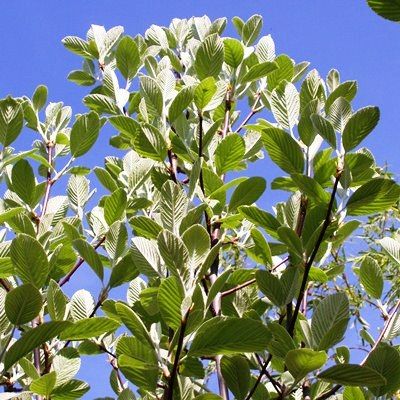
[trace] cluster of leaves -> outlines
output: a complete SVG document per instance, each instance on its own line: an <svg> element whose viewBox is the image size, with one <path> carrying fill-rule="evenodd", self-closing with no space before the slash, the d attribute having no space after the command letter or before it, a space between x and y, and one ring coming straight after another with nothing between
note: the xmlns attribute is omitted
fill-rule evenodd
<svg viewBox="0 0 400 400"><path fill-rule="evenodd" d="M355 259L355 283L347 281L343 250L361 223L356 217L389 211L399 199L400 187L376 165L372 152L359 146L379 122L379 108L367 107L354 111L351 105L358 89L355 81L341 82L338 70L331 70L325 80L305 62L297 63L285 54L276 54L272 36L260 37L262 18L256 14L247 20L232 19L239 38L221 37L227 22L224 18L211 22L208 17L173 20L168 28L152 25L143 36L124 36L122 26L107 30L93 24L85 39L69 36L62 41L66 48L83 58L83 69L70 72L68 79L78 84L95 88L82 100L90 111L76 117L70 128L71 109L61 103L47 104L47 89L40 85L31 98L7 98L0 101L1 174L6 188L0 207L1 238L0 249L0 357L5 399L38 397L55 400L81 398L90 387L76 378L82 355L106 355L111 367L110 384L118 399L228 399L231 393L237 400L308 397L322 400L342 390L344 399L389 398L400 386L400 354L392 342L400 332L398 307L391 283L394 275L386 272L387 258L379 258L380 253L361 254ZM275 166L285 173L273 180L270 187L288 192L288 201L275 204L272 213L255 205L267 187L264 177L236 176L252 162ZM91 170L75 163L91 149L105 123L117 131L109 143L125 155L106 157L104 165ZM62 289L86 263L103 284L97 299L83 288L69 298ZM364 322L359 344L369 354L358 364L347 346L337 346L345 338L350 319ZM367 301L380 310L385 320L379 338L373 339L360 312ZM17 153L11 146L25 126L37 132L39 138L30 150ZM382 238L373 245L383 247L394 263L400 264L400 242L395 238ZM93 194L88 174L98 179L104 195L93 208L87 205ZM53 187L68 175L66 195L53 196ZM127 288L126 301L109 296L119 286ZM209 380L214 374L218 382L218 396ZM259 112L266 118L250 121ZM264 149L270 158L263 161Z"/></svg>

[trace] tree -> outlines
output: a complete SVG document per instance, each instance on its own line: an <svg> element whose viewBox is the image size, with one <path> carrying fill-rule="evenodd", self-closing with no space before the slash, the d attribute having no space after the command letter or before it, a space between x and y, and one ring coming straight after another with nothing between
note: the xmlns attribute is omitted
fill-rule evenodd
<svg viewBox="0 0 400 400"><path fill-rule="evenodd" d="M393 227L390 237L384 237L388 214L395 216L400 189L386 170L377 166L371 151L360 146L379 121L379 108L370 106L353 111L351 104L358 90L356 81L341 81L338 70L331 70L325 80L305 62L297 63L285 54L277 55L270 35L259 38L263 19L256 14L247 20L232 19L239 38L221 37L227 22L224 18L211 22L207 17L173 20L168 28L152 25L143 36L124 36L122 26L107 30L92 24L85 39L70 36L63 39L64 47L83 58L83 68L69 73L68 80L94 89L82 99L89 111L72 119L72 110L62 103L47 104L47 87L39 85L33 96L0 100L1 168L5 191L1 206L0 311L2 383L7 393L2 398L74 399L82 397L90 387L76 378L82 355L109 357L111 387L119 399L220 399L311 398L321 400L342 392L345 399L390 398L400 387L400 355L394 342L399 334L399 306L396 269L400 262L400 243ZM242 175L253 161L273 169L278 175L271 184L272 189L288 192L286 201L275 203L269 212L256 205L267 187L264 177ZM109 140L114 154L92 170L81 165L107 123L118 133ZM63 290L79 268L90 268L103 287L99 295L80 289L69 299ZM30 149L18 152L11 147L25 126L37 132L38 138ZM383 318L380 334L375 338L366 320L373 312ZM351 261L345 254L355 251L349 243L362 233L365 246L359 244ZM54 187L61 185L67 176L66 195L54 195ZM114 288L127 288L126 301L115 297ZM350 320L356 327L358 339L348 338ZM101 185L101 198L94 200L93 181ZM209 383L214 375L218 384Z"/></svg>

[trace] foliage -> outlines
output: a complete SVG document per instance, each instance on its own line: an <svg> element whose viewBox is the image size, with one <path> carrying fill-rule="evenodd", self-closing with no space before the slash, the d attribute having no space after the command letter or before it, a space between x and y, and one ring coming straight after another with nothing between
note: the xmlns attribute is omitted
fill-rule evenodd
<svg viewBox="0 0 400 400"><path fill-rule="evenodd" d="M399 333L398 269L400 262L400 242L395 226L387 227L396 217L400 189L388 172L376 165L372 152L361 145L379 122L379 108L370 106L354 111L351 103L357 92L356 81L341 81L339 71L331 70L325 80L305 62L297 63L286 54L276 54L272 36L261 36L262 18L256 14L247 21L234 17L237 38L221 36L228 21L223 18L211 22L207 17L173 20L169 27L151 26L143 36L130 37L118 26L106 31L102 26L92 25L85 39L70 36L63 39L64 46L82 59L83 67L68 74L69 81L94 88L82 99L89 112L72 118L72 109L60 102L47 104L47 87L39 85L32 97L6 98L0 101L1 178L5 193L0 203L1 242L0 247L0 340L1 382L7 392L0 399L22 398L59 399L81 398L89 389L88 384L75 378L84 354L109 359L111 387L118 399L229 399L303 398L324 399L336 395L348 399L390 398L400 387L400 355L395 343ZM248 165L254 162L277 173L270 188L287 192L287 200L261 208L257 204L268 186L261 176L246 177ZM105 124L116 133L110 138L113 154L92 170L84 166L85 158L101 135ZM80 267L102 282L102 291L95 295L82 288L69 298L63 290ZM11 147L26 126L38 133L30 150L18 151ZM371 329L365 315L383 318L379 336ZM55 196L53 186L66 182L65 194ZM113 290L119 287L126 291L126 299L118 299ZM94 196L93 182L99 183L100 198ZM365 242L351 246L358 234ZM218 390L209 378L218 380Z"/></svg>
<svg viewBox="0 0 400 400"><path fill-rule="evenodd" d="M392 21L399 22L400 20L400 4L399 0L368 0L368 4L372 9L375 12L379 15L384 18Z"/></svg>

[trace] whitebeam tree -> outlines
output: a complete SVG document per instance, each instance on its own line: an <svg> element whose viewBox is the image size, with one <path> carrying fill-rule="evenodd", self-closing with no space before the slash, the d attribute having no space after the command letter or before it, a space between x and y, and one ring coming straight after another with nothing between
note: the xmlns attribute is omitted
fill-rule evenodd
<svg viewBox="0 0 400 400"><path fill-rule="evenodd" d="M400 330L397 270L400 264L400 241L392 228L390 238L374 234L374 226L394 210L400 195L400 187L374 161L373 153L361 144L379 122L379 109L370 105L354 111L351 102L357 93L356 81L341 81L339 72L332 68L325 80L306 62L296 62L286 54L277 54L271 35L260 37L263 19L256 14L245 22L236 16L232 21L238 38L222 37L227 22L224 17L211 22L208 17L173 20L169 27L151 26L143 36L124 36L122 26L107 30L92 24L85 39L69 36L62 41L66 48L82 58L83 67L68 74L69 81L94 88L83 100L89 112L72 118L71 108L61 103L47 103L47 88L39 85L32 97L6 98L0 101L1 170L3 197L0 203L0 334L1 398L68 400L90 395L89 385L75 377L81 366L81 354L99 358L99 368L110 368L110 388L118 399L175 400L255 399L391 399L400 387L400 355L395 343ZM109 144L125 153L121 158L113 155L91 170L82 165L106 123L116 131ZM248 163L258 163L260 172L275 165L278 175L270 184L269 190L287 191L287 201L269 205L266 211L255 204L268 188L263 176L245 176ZM79 269L87 269L89 277L102 281L101 293L90 293L83 287L69 298L63 291ZM364 231L368 250L346 259L347 243ZM10 145L29 128L38 135L31 148L16 150ZM367 320L378 321L381 316L380 331L371 330ZM126 287L126 298L116 298L114 288ZM98 182L100 198L93 198L93 188Z"/></svg>

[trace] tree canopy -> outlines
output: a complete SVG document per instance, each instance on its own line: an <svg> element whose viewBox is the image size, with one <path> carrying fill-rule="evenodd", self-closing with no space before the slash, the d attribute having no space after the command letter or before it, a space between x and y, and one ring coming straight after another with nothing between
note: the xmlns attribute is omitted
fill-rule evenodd
<svg viewBox="0 0 400 400"><path fill-rule="evenodd" d="M362 143L379 123L380 108L368 105L355 110L352 104L358 89L356 80L342 80L339 71L332 69L325 78L306 61L297 61L277 51L271 35L261 37L262 17L255 14L246 21L236 16L232 21L237 37L222 36L228 20L203 17L173 20L168 27L152 25L143 35L127 36L120 25L109 29L93 24L84 38L69 35L62 40L64 47L79 57L83 67L70 73L67 80L89 88L83 100L88 112L73 116L72 109L61 102L47 103L47 86L38 86L32 96L0 99L1 183L4 197L0 202L0 348L1 384L5 390L0 399L27 398L62 400L90 396L89 385L76 377L87 355L100 358L110 364L110 386L117 399L211 400L220 399L391 399L400 388L399 319L399 290L400 238L397 234L400 187L386 168L376 164L372 151ZM115 131L109 142L111 155L93 169L85 166L86 158L103 133L105 123ZM101 281L101 293L91 293L83 287L68 298L64 288L81 268L87 268L89 278ZM26 128L35 131L37 138L30 148L19 149L15 142ZM249 172L252 162L277 173L272 182ZM278 190L285 199L274 203L271 190ZM380 332L370 327L380 321Z"/></svg>

